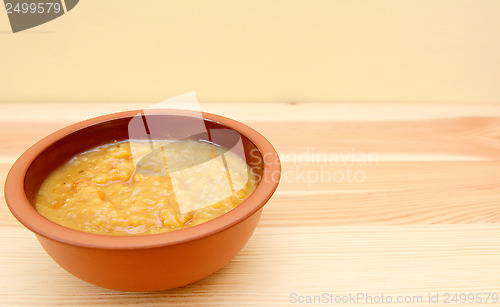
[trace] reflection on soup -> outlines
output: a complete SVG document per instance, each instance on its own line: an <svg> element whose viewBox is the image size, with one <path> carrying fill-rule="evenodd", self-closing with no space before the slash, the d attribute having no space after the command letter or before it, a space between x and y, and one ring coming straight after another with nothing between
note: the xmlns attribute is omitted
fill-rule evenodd
<svg viewBox="0 0 500 307"><path fill-rule="evenodd" d="M45 217L61 225L78 230L100 234L121 235L161 233L197 225L215 218L231 210L245 200L254 190L256 186L255 177L239 155L212 144L199 141L157 141L149 142L130 140L104 145L77 155L50 174L42 184L36 198L36 209Z"/></svg>

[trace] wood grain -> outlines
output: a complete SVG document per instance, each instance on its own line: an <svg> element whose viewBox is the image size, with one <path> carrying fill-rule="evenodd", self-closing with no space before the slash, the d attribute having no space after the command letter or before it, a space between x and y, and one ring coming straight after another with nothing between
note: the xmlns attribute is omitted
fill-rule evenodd
<svg viewBox="0 0 500 307"><path fill-rule="evenodd" d="M325 292L340 296L359 292L377 295L428 297L429 293L441 295L440 306L445 293L500 292L500 106L484 105L419 105L357 104L205 104L203 109L241 120L264 134L277 148L283 161L283 176L278 191L266 206L257 230L249 243L234 260L212 276L188 286L156 293L124 293L99 288L80 281L57 266L45 253L32 234L11 216L5 204L2 185L0 205L0 306L52 306L113 305L236 306L291 305L291 292L300 295L320 295ZM72 122L114 111L141 108L144 104L105 104L101 105L69 104L2 104L0 115L0 179L3 183L10 166L25 149L42 137ZM348 179L348 174L357 174L362 180ZM408 306L414 304L390 304L394 306Z"/></svg>

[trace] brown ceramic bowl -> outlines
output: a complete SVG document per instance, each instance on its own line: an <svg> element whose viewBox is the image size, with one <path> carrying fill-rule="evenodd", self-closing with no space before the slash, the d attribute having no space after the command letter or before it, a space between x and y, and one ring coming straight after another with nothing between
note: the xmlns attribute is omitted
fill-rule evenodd
<svg viewBox="0 0 500 307"><path fill-rule="evenodd" d="M74 124L49 135L32 146L15 162L8 175L5 186L5 197L10 211L22 224L34 233L44 249L61 267L82 280L102 287L125 291L155 291L178 287L201 279L215 272L232 259L245 245L251 236L260 218L262 209L277 188L280 176L280 163L277 153L268 140L251 128L239 122L215 114L202 113L202 121L208 129L229 129L240 133L246 161L261 174L261 179L256 189L243 203L220 217L196 226L171 232L151 235L117 236L92 234L67 228L50 221L38 213L34 207L34 198L42 182L49 173L76 154L105 143L128 138L128 122L141 111L129 111L102 116ZM195 112L182 110L154 110L154 120L169 120L177 123L176 127L187 127L195 118Z"/></svg>

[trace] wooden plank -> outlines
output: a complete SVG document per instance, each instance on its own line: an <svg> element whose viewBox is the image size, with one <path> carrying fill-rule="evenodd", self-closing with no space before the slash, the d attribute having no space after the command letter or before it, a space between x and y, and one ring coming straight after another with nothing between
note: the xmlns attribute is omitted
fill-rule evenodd
<svg viewBox="0 0 500 307"><path fill-rule="evenodd" d="M500 164L496 161L439 161L429 162L381 162L376 165L328 165L317 163L284 163L282 181L276 194L266 206L259 226L286 226L292 224L298 226L327 225L379 225L481 223L500 223L500 202L498 197L500 182ZM0 201L0 225L13 225L17 223L7 211L3 198ZM0 180L5 175L10 165L0 163ZM356 182L356 177L364 179Z"/></svg>
<svg viewBox="0 0 500 307"><path fill-rule="evenodd" d="M202 306L207 304L219 306L253 306L257 305L274 306L290 304L290 293L302 295L319 295L325 292L341 296L359 292L377 295L428 297L428 293L465 292L500 292L498 280L500 265L498 258L500 254L500 225L431 225L424 226L294 227L259 227L248 244L238 256L222 269L209 277L190 285L176 289L153 293L128 293L102 289L85 283L68 274L51 261L29 232L0 226L0 241L5 242L16 242L5 246L2 250L0 269L2 284L0 288L0 305L46 306L61 305L69 306L98 304L156 306L166 304L177 306Z"/></svg>
<svg viewBox="0 0 500 307"><path fill-rule="evenodd" d="M249 120L268 121L335 120L422 120L468 116L472 117L495 116L500 116L500 105L476 103L470 104L433 104L371 103L276 103L234 103L200 102L199 107L202 111L218 114L245 121ZM128 103L0 103L0 122L37 121L49 122L68 121L73 122L109 113L147 108L154 108L155 104L136 102Z"/></svg>
<svg viewBox="0 0 500 307"><path fill-rule="evenodd" d="M330 154L379 155L397 155L406 154L417 155L428 154L448 156L461 156L465 159L479 158L499 159L500 145L498 141L498 131L500 131L500 117L463 117L462 118L410 121L315 121L313 125L305 121L245 121L251 126L267 137L282 155L299 154L309 156ZM69 123L18 122L12 123L0 122L0 141L3 145L0 149L0 156L15 157L41 138L63 127Z"/></svg>

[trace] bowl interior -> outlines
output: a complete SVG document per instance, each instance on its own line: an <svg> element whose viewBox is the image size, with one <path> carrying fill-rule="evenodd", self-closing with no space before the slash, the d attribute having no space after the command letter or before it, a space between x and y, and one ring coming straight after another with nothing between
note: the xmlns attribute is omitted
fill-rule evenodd
<svg viewBox="0 0 500 307"><path fill-rule="evenodd" d="M36 194L45 178L58 167L76 155L97 146L116 141L130 139L137 139L148 140L148 138L159 139L181 139L186 135L186 131L196 129L201 132L195 134L194 139L212 142L230 150L237 142L241 142L243 151L233 151L242 157L250 167L257 179L262 178L264 167L264 160L258 148L244 135L220 123L207 119L202 119L195 117L182 115L164 114L145 114L138 116L127 116L115 118L90 125L70 133L60 138L50 145L37 156L29 167L24 178L24 191L29 202L34 206ZM129 130L134 121L148 119L144 130L138 129Z"/></svg>

